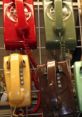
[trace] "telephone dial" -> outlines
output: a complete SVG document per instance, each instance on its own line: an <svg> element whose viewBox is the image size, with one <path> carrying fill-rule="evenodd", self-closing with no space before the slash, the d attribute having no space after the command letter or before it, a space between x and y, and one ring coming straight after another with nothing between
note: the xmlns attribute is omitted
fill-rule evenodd
<svg viewBox="0 0 82 117"><path fill-rule="evenodd" d="M70 115L75 113L76 111L75 102L74 97L72 84L71 79L71 74L67 61L58 62L52 61L51 62L47 62L47 67L46 76L45 76L43 72L43 74L39 76L40 84L42 96L42 103L43 101L42 106L44 111L45 117L50 117L54 116L54 114L59 116ZM47 109L49 110L46 110L45 105L47 105ZM49 112L50 110L51 112L52 115L50 115ZM47 113L47 116L46 115L45 113ZM46 98L47 95L47 100ZM39 74L41 74L40 72Z"/></svg>
<svg viewBox="0 0 82 117"><path fill-rule="evenodd" d="M24 47L23 42L24 44L24 39L26 40L25 42L27 47L29 47L33 49L34 48L36 48L36 35L35 28L34 13L33 1L31 0L3 0L3 5L4 21L4 40L6 49L17 49L24 48L23 45Z"/></svg>
<svg viewBox="0 0 82 117"><path fill-rule="evenodd" d="M75 27L74 18L72 4L72 0L51 0L53 1L49 0L45 0L43 1L44 13L44 19L45 27L46 43L46 48L49 49L59 49L61 44L61 40L62 38L65 44L66 48L71 50L75 49L76 43L76 36Z"/></svg>
<svg viewBox="0 0 82 117"><path fill-rule="evenodd" d="M77 61L79 62L75 62L74 65L74 73L75 81L76 91L78 102L80 112L82 112L82 61Z"/></svg>
<svg viewBox="0 0 82 117"><path fill-rule="evenodd" d="M30 69L29 60L27 55L23 55L15 53L16 54L12 54L9 56L4 57L4 72L6 85L8 96L8 98L10 106L14 107L18 107L29 106L31 105L31 80Z"/></svg>

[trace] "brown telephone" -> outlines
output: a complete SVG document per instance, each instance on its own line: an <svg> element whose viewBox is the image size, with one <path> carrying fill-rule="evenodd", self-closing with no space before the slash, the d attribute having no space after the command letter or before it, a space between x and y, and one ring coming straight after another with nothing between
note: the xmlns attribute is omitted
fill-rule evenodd
<svg viewBox="0 0 82 117"><path fill-rule="evenodd" d="M67 115L74 114L76 110L74 99L73 90L71 79L71 74L67 61L58 62L52 61L51 62L47 62L47 70L46 77L45 79L44 75L39 77L41 90L42 94L42 100L44 100L44 104L47 105L49 105L45 107L47 107L48 110L48 106L49 106L49 109L54 116L58 114L58 116L62 116ZM44 109L44 113L47 113L47 116L44 117L53 117L51 116L53 115L49 116L47 111L46 110L46 109ZM46 78L46 82L45 80ZM46 84L48 85L45 85Z"/></svg>

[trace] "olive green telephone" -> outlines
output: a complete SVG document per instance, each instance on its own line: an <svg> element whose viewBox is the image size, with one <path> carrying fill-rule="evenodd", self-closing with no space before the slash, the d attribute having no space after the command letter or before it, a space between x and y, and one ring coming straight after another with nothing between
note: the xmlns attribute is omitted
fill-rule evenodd
<svg viewBox="0 0 82 117"><path fill-rule="evenodd" d="M76 36L75 27L74 16L72 4L72 0L51 0L53 1L49 0L43 0L44 14L44 18L45 30L46 44L46 48L49 49L59 49L61 45L61 39L65 42L65 46L66 48L71 50L75 49L76 43Z"/></svg>

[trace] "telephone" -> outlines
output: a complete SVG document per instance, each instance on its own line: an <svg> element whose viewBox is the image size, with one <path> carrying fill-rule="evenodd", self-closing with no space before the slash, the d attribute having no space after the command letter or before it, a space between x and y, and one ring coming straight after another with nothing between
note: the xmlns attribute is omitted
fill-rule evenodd
<svg viewBox="0 0 82 117"><path fill-rule="evenodd" d="M72 4L72 0L51 0L53 1L49 0L43 0L44 14L44 20L45 28L46 44L46 48L49 49L59 49L61 44L61 40L63 40L65 44L65 46L66 48L71 50L75 49L76 43L76 36L75 27L74 18Z"/></svg>
<svg viewBox="0 0 82 117"><path fill-rule="evenodd" d="M39 77L40 81L40 85L42 94L44 100L44 104L47 105L48 105L47 108L47 110L49 105L49 108L52 114L56 113L55 114L57 115L58 113L59 116L70 115L75 113L76 111L75 102L73 93L73 89L71 79L71 74L67 61L58 62L52 61L48 62L47 63L47 74L46 78L42 77ZM45 79L47 83L46 84L47 84L45 88L44 82L45 83ZM47 112L45 108L44 113L48 112L47 113L50 111ZM44 95L48 95L46 100L45 96L46 98L46 96ZM49 115L46 117L51 117L53 116L49 116ZM43 83L43 84L41 83L42 81ZM43 106L44 108L44 105Z"/></svg>
<svg viewBox="0 0 82 117"><path fill-rule="evenodd" d="M23 45L24 47L23 42L24 44L24 39L26 40L25 42L27 47L29 47L33 49L36 48L37 43L36 42L36 35L35 28L34 13L33 0L3 0L3 5L4 21L4 40L6 49L12 49L10 50L24 48Z"/></svg>
<svg viewBox="0 0 82 117"><path fill-rule="evenodd" d="M29 60L27 55L23 55L15 53L13 54L12 54L9 56L5 56L4 59L4 72L6 85L8 96L8 98L10 106L14 107L18 107L29 106L31 105L31 80L30 69Z"/></svg>
<svg viewBox="0 0 82 117"><path fill-rule="evenodd" d="M76 93L77 95L79 108L80 112L82 112L82 61L77 61L79 62L75 62L74 65L74 75L75 79Z"/></svg>

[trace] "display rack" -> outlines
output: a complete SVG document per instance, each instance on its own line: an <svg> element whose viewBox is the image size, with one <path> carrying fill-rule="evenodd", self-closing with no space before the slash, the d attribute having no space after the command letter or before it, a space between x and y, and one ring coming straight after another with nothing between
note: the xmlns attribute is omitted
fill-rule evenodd
<svg viewBox="0 0 82 117"><path fill-rule="evenodd" d="M33 55L40 66L40 64L45 64L47 60L52 60L54 59L55 49L54 51L50 51L46 50L45 45L45 39L44 22L43 11L43 7L42 0L34 0L34 4L35 18L36 25L37 41L37 49L33 50L32 53L33 51ZM75 18L76 26L77 43L77 46L74 52L72 52L73 57L72 60L71 65L73 65L74 62L81 59L82 42L82 33L81 35L82 29L82 20L81 16L82 18L81 12L82 12L80 8L80 0L73 0L73 6ZM9 55L9 54L13 53L13 51L7 50L5 50L4 41L3 28L4 30L3 21L3 9L2 4L3 4L2 0L0 2L0 77L3 77L4 79L3 70L3 58L5 55ZM10 110L10 108L9 108L7 103L0 103L0 117L10 117L12 114ZM27 117L43 117L43 112L42 114L39 110L37 113L30 114L27 114ZM19 51L15 50L14 52L17 52ZM1 96L3 92L0 92ZM28 109L26 110L27 112L28 113ZM72 66L70 66L70 70L71 68ZM32 90L35 91L36 93L36 90Z"/></svg>

